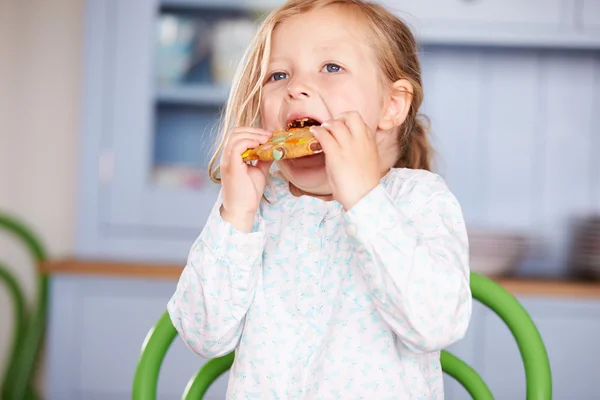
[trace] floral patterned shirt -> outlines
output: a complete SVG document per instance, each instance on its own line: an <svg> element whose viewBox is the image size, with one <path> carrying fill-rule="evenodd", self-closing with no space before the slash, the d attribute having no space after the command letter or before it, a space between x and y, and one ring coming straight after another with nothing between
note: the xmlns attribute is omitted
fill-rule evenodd
<svg viewBox="0 0 600 400"><path fill-rule="evenodd" d="M192 247L187 263L168 306L169 314L178 332L192 350L206 358L218 357L235 350L236 356L228 382L227 399L428 399L443 399L443 381L439 358L441 350L464 336L471 316L472 300L469 283L469 252L467 234L460 206L440 176L423 170L391 169L377 186L347 212L335 201L328 202L308 196L295 197L290 193L287 181L274 169L261 204L251 233L241 233L219 216L220 195L204 228Z"/></svg>

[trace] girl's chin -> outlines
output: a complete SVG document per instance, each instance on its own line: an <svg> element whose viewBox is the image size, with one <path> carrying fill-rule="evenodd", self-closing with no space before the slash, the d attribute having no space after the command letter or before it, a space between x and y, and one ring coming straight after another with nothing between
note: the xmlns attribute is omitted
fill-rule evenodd
<svg viewBox="0 0 600 400"><path fill-rule="evenodd" d="M325 167L325 157L321 154L282 161L280 161L280 169L286 179L299 188L310 193L320 194L320 192L324 192L330 193L327 175Z"/></svg>

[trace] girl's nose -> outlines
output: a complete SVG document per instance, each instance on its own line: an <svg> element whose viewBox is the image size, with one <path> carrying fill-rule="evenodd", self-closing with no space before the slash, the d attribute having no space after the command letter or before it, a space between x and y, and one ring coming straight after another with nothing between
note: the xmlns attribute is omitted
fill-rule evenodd
<svg viewBox="0 0 600 400"><path fill-rule="evenodd" d="M307 85L301 82L296 81L292 81L287 89L287 94L289 99L293 99L308 98L311 96L312 92Z"/></svg>

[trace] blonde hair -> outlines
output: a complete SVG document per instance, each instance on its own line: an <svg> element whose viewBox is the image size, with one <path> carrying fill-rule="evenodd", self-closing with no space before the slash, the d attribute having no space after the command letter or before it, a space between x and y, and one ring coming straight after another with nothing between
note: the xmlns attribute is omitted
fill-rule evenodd
<svg viewBox="0 0 600 400"><path fill-rule="evenodd" d="M271 39L274 29L288 18L303 13L333 5L353 6L363 17L373 34L374 45L381 70L391 83L401 79L407 79L413 86L412 102L407 117L398 131L399 155L394 167L430 170L431 148L426 129L418 112L423 100L423 91L420 64L418 57L416 41L408 26L381 5L360 0L290 0L268 15L257 32L237 70L221 122L218 144L209 163L209 176L215 183L220 183L218 160L230 131L235 127L246 126L260 126L260 106L263 82L265 81L271 50Z"/></svg>

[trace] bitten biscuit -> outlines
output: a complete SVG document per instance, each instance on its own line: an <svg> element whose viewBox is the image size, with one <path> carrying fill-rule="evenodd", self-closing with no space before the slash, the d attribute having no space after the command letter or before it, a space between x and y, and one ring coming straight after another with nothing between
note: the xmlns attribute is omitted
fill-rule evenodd
<svg viewBox="0 0 600 400"><path fill-rule="evenodd" d="M310 131L308 126L303 128L291 128L287 131L275 131L270 139L265 143L254 149L249 149L242 154L243 161L252 161L256 160L267 161L298 158L317 154L323 151L321 145Z"/></svg>

